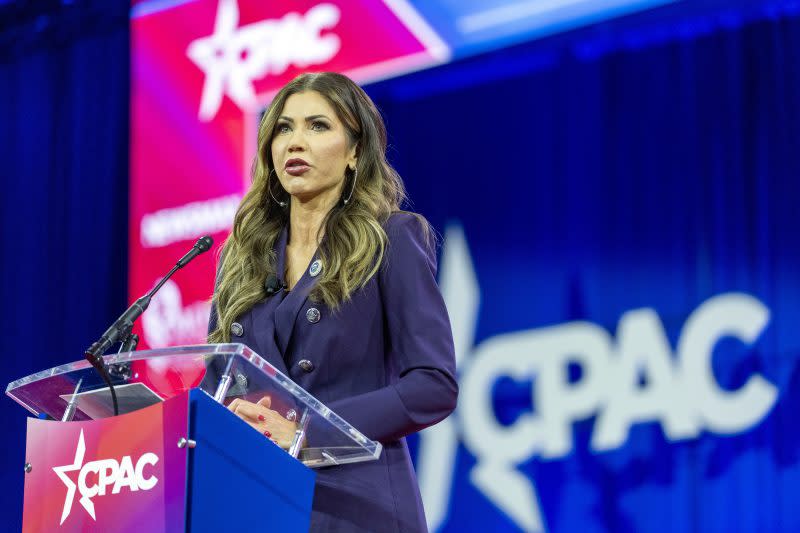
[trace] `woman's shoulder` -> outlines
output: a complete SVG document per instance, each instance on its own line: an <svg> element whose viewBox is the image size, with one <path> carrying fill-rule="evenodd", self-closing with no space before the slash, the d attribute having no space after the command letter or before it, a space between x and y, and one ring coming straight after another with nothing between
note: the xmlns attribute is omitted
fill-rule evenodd
<svg viewBox="0 0 800 533"><path fill-rule="evenodd" d="M431 227L425 217L417 213L409 211L396 211L390 214L384 225L384 228L391 241L393 236L401 236L405 234L412 234L416 235L421 234L427 238L431 235Z"/></svg>
<svg viewBox="0 0 800 533"><path fill-rule="evenodd" d="M383 225L388 238L387 256L388 262L405 261L413 257L423 258L427 262L435 263L436 237L434 231L423 215L408 211L396 211L391 214Z"/></svg>

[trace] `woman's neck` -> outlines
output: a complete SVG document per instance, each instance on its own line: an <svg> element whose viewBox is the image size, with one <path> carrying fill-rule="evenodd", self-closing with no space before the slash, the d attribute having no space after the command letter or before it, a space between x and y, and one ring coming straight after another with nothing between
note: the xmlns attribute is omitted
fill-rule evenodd
<svg viewBox="0 0 800 533"><path fill-rule="evenodd" d="M291 203L290 218L289 245L296 249L316 249L324 234L323 223L333 204L329 199L318 197L310 201L303 202L292 196Z"/></svg>

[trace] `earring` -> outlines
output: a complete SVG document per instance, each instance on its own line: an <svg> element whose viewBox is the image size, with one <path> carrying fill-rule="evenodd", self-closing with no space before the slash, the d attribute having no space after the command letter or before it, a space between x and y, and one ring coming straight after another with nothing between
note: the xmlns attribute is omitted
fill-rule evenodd
<svg viewBox="0 0 800 533"><path fill-rule="evenodd" d="M275 171L274 169L271 169L268 178L268 182L267 186L270 196L274 202L278 204L281 208L285 208L287 205L287 201L279 201L274 195L272 191L271 185L271 181L270 176L272 176Z"/></svg>
<svg viewBox="0 0 800 533"><path fill-rule="evenodd" d="M343 200L343 205L347 206L352 197L355 188L357 176L357 168L353 170L353 184L350 193L347 198Z"/></svg>

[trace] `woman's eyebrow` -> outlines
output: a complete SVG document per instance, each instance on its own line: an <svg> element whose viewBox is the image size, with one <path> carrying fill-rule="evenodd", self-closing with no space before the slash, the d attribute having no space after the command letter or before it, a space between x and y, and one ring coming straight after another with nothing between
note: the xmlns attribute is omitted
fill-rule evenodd
<svg viewBox="0 0 800 533"><path fill-rule="evenodd" d="M305 117L305 121L308 122L321 118L327 119L330 120L326 115L322 114L316 114L318 115L313 115ZM284 121L292 123L294 123L293 119L287 116L281 116L277 119L280 121Z"/></svg>

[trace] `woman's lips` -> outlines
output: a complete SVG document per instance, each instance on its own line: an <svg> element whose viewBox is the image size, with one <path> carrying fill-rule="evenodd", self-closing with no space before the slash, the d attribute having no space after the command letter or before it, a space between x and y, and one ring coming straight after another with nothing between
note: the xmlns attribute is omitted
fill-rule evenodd
<svg viewBox="0 0 800 533"><path fill-rule="evenodd" d="M295 157L287 160L285 164L285 171L289 174L293 176L299 176L305 173L310 169L310 165L304 159Z"/></svg>
<svg viewBox="0 0 800 533"><path fill-rule="evenodd" d="M285 172L293 176L300 176L312 168L308 165L299 164L301 165L294 165L285 167Z"/></svg>

